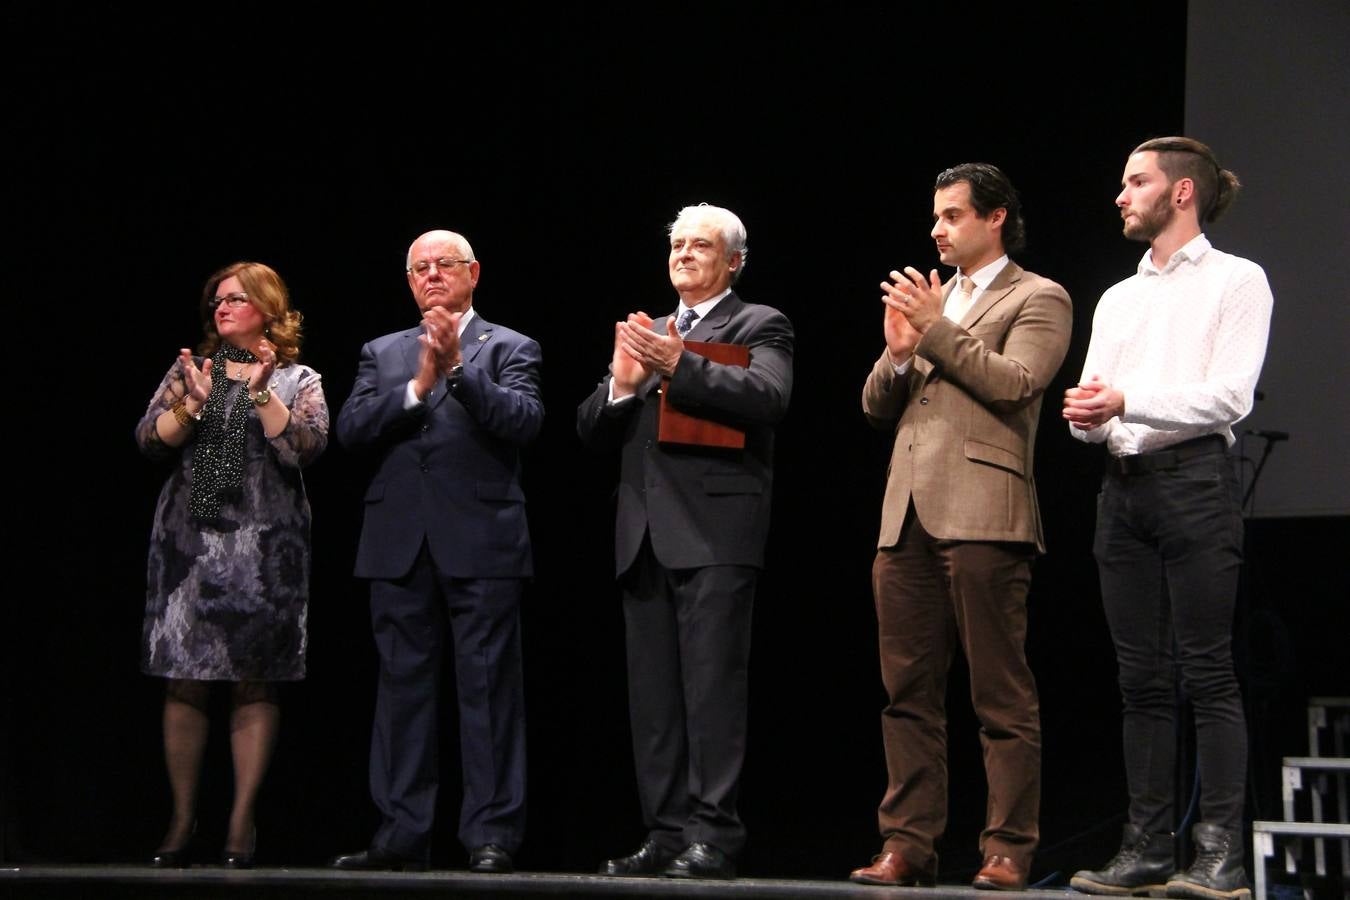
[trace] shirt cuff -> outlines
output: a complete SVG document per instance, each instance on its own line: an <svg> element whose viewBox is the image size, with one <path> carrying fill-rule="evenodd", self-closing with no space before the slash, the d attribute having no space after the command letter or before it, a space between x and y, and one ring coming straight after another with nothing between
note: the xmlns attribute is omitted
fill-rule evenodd
<svg viewBox="0 0 1350 900"><path fill-rule="evenodd" d="M414 388L413 381L410 379L406 386L403 404L403 409L407 411L415 409L424 405L424 401L417 398Z"/></svg>
<svg viewBox="0 0 1350 900"><path fill-rule="evenodd" d="M614 395L614 383L612 377L607 386L608 395L607 400L607 406L616 406L621 405L635 398L637 394L632 394L616 399Z"/></svg>

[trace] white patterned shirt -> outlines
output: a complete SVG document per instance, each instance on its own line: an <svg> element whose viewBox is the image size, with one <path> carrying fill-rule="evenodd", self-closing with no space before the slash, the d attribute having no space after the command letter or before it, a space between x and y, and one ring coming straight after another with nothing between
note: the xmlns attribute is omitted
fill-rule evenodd
<svg viewBox="0 0 1350 900"><path fill-rule="evenodd" d="M1156 269L1147 250L1134 275L1108 289L1098 303L1083 372L1083 382L1095 376L1124 394L1124 415L1086 432L1070 425L1072 435L1088 442L1106 442L1110 454L1120 456L1152 451L1209 434L1221 434L1230 446L1234 441L1232 426L1249 413L1266 349L1273 298L1263 269L1249 260L1214 249L1202 233L1175 252L1162 270Z"/></svg>

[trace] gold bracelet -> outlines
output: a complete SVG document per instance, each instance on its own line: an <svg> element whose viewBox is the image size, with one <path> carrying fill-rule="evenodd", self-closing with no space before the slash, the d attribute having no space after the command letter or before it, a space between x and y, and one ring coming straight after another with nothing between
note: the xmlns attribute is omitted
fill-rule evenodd
<svg viewBox="0 0 1350 900"><path fill-rule="evenodd" d="M192 428L197 423L197 419L186 409L185 401L180 400L170 408L177 422L185 428Z"/></svg>

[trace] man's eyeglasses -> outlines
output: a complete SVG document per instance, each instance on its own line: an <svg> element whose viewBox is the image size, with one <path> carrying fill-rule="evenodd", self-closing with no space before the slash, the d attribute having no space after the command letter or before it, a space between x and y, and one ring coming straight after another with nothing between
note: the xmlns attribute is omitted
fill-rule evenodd
<svg viewBox="0 0 1350 900"><path fill-rule="evenodd" d="M420 277L427 275L433 266L439 271L444 271L452 268L456 265L471 263L475 260L460 259L448 257L441 257L431 260L420 260L414 263L407 271Z"/></svg>
<svg viewBox="0 0 1350 900"><path fill-rule="evenodd" d="M212 297L207 304L209 309L213 312L222 305L235 309L248 305L250 301L247 293L243 292L237 292L226 295Z"/></svg>

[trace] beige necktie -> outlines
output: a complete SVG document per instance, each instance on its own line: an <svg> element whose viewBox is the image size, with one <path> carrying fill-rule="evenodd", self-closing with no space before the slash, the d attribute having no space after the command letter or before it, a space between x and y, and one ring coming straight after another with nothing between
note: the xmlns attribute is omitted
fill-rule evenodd
<svg viewBox="0 0 1350 900"><path fill-rule="evenodd" d="M963 275L959 277L957 293L950 305L950 311L948 318L959 323L970 309L973 303L974 282L970 277Z"/></svg>

